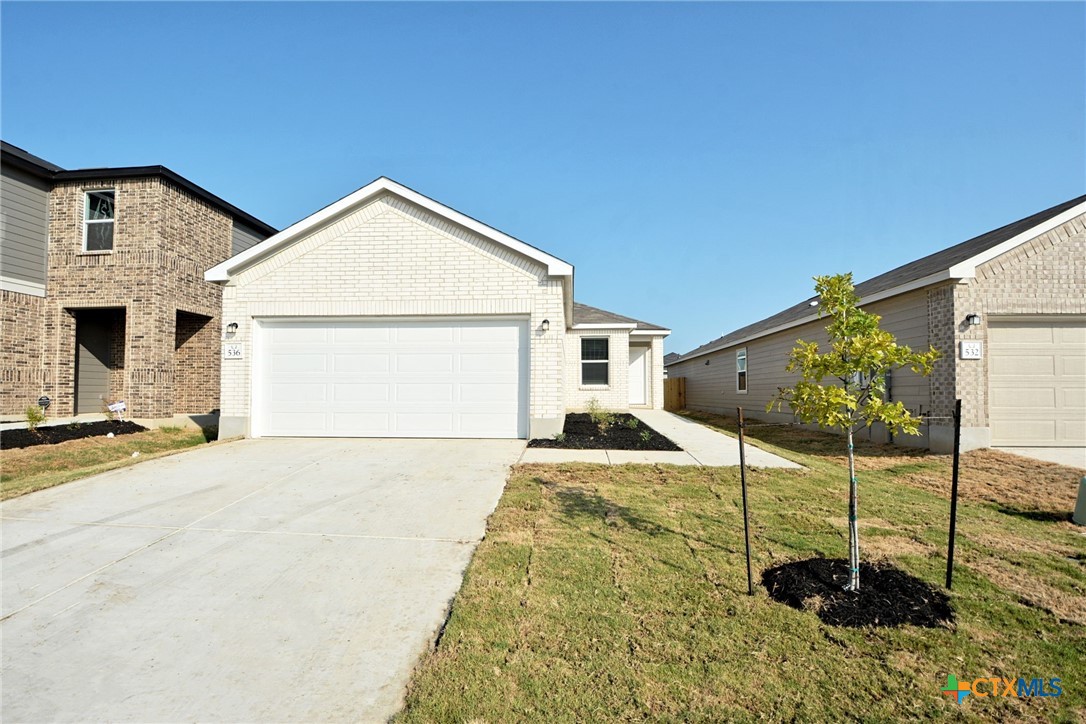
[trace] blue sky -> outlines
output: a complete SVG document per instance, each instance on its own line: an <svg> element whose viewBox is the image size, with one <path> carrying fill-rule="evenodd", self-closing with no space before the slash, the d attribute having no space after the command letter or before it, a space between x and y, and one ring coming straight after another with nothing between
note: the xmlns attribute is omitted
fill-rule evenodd
<svg viewBox="0 0 1086 724"><path fill-rule="evenodd" d="M1086 192L1086 3L603 3L304 3L2 3L0 131L5 139L64 167L163 164L279 228L299 219L383 174L575 264L577 300L673 328L666 349L682 352L806 298L814 274L853 271L858 281Z"/></svg>

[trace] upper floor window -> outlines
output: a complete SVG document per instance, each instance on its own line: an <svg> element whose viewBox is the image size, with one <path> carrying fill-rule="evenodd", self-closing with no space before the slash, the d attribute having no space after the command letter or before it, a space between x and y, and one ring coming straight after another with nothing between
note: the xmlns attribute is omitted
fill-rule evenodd
<svg viewBox="0 0 1086 724"><path fill-rule="evenodd" d="M115 190L96 190L86 192L85 197L84 230L84 251L111 251L113 247L115 204Z"/></svg>
<svg viewBox="0 0 1086 724"><path fill-rule="evenodd" d="M745 347L736 351L736 388L737 392L745 393L747 390L747 351Z"/></svg>
<svg viewBox="0 0 1086 724"><path fill-rule="evenodd" d="M609 338L581 338L581 365L582 369L581 380L581 385L607 385L609 377Z"/></svg>

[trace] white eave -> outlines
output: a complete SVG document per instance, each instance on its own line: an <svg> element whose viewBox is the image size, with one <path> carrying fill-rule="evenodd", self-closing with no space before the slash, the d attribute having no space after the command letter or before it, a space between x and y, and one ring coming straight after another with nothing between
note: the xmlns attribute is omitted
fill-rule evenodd
<svg viewBox="0 0 1086 724"><path fill-rule="evenodd" d="M1075 206L995 246L941 271L861 298L860 304L865 305L939 283L950 281L962 282L974 278L978 267L1030 240L1064 224L1074 218L1086 212L1086 202ZM757 339L819 320L819 315L816 311L809 315L729 342L683 358L669 364L676 364L742 345Z"/></svg>
<svg viewBox="0 0 1086 724"><path fill-rule="evenodd" d="M546 266L549 275L557 277L573 277L572 265L450 208L385 177L382 177L233 257L207 270L204 275L206 282L228 282L232 275L254 263L275 253L288 246L307 233L345 214L382 193L394 194L432 213L538 262Z"/></svg>

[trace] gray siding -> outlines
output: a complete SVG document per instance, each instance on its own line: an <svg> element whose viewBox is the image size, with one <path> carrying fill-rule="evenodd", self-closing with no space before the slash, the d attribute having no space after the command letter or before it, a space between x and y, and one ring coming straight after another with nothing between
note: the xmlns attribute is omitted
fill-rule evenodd
<svg viewBox="0 0 1086 724"><path fill-rule="evenodd" d="M236 255L260 242L267 236L239 223L235 219L233 225L231 255Z"/></svg>
<svg viewBox="0 0 1086 724"><path fill-rule="evenodd" d="M734 416L736 407L743 406L745 415L765 420L789 422L793 419L786 405L783 412L765 413L766 406L776 395L779 387L794 384L798 377L785 371L790 353L798 339L817 343L824 348L827 342L824 321L816 321L726 349L669 366L668 378L686 377L687 408ZM896 336L899 343L908 345L914 349L927 350L928 344L927 291L921 290L868 305L865 309L882 316L882 327ZM914 412L930 410L930 381L905 369L894 373L891 384L892 399L902 401ZM736 350L747 348L747 394L736 392ZM907 445L923 445L922 439L906 437L895 441ZM884 439L884 431L874 430L872 437L877 440Z"/></svg>
<svg viewBox="0 0 1086 724"><path fill-rule="evenodd" d="M12 291L27 292L26 284L44 289L47 273L48 214L49 188L47 184L17 169L4 166L0 172L0 276L4 277L3 287Z"/></svg>

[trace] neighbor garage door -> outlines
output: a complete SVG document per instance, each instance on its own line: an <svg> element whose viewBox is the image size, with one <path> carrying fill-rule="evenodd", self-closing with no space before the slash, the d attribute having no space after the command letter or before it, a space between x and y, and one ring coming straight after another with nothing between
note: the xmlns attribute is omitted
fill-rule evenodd
<svg viewBox="0 0 1086 724"><path fill-rule="evenodd" d="M1056 319L992 320L989 331L990 363L989 375L992 444L1010 446L1086 446L1086 317Z"/></svg>
<svg viewBox="0 0 1086 724"><path fill-rule="evenodd" d="M526 320L458 319L431 321L364 321L327 319L303 321L264 320L259 322L254 389L254 436L519 438L527 434L528 337Z"/></svg>

